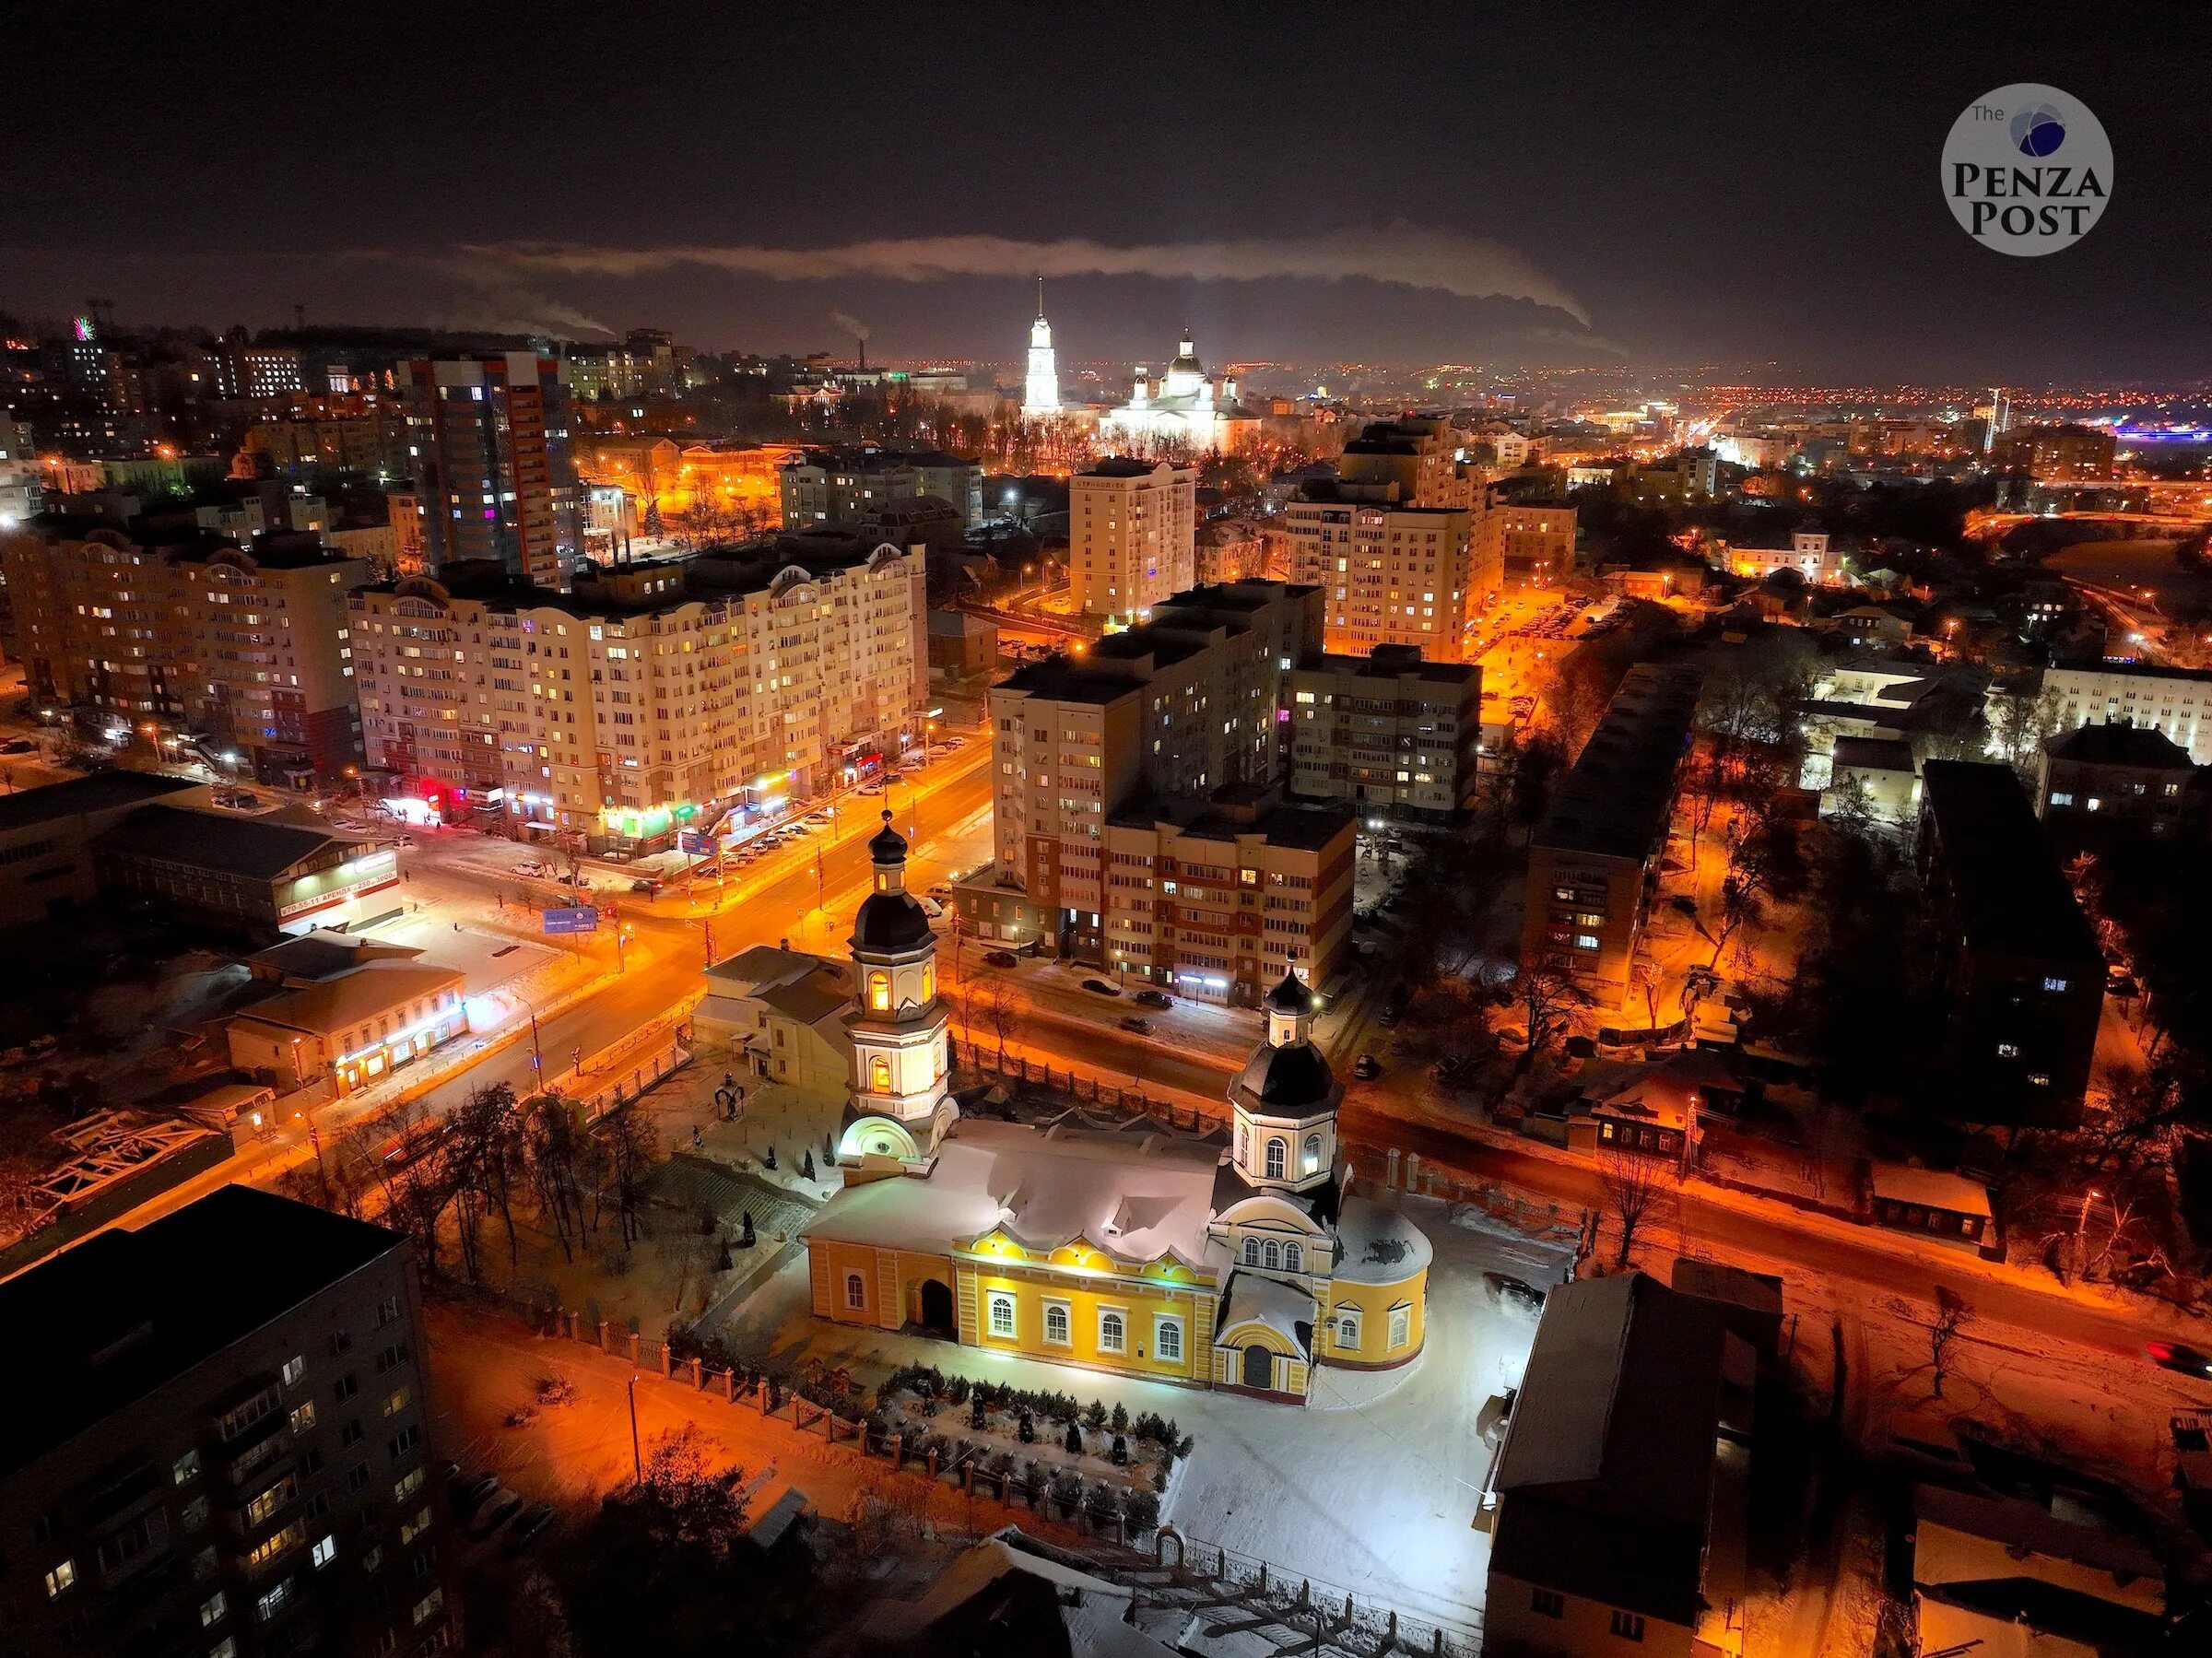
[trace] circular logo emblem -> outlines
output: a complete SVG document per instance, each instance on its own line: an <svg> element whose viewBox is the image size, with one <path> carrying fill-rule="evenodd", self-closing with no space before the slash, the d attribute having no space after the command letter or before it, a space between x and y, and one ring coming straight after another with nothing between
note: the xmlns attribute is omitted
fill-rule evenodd
<svg viewBox="0 0 2212 1658"><path fill-rule="evenodd" d="M1952 125L1942 152L1942 181L1945 198L1959 226L1982 244L2009 255L2036 256L2058 251L2080 240L2101 216L2112 188L2112 153L2109 137L2094 114L2077 100L2053 87L2021 82L1996 88L1970 104Z"/></svg>

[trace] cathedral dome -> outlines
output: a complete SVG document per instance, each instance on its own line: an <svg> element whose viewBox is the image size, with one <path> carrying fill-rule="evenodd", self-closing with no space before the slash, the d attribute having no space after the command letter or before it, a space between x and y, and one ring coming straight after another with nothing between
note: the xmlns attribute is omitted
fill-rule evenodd
<svg viewBox="0 0 2212 1658"><path fill-rule="evenodd" d="M1277 1116L1299 1116L1328 1107L1335 1096L1335 1083L1326 1058L1310 1041L1282 1046L1264 1045L1254 1052L1232 1085L1232 1094L1244 1098L1249 1108Z"/></svg>
<svg viewBox="0 0 2212 1658"><path fill-rule="evenodd" d="M920 947L935 942L928 918L912 894L899 893L873 893L860 904L851 942L854 949L873 952L898 953Z"/></svg>

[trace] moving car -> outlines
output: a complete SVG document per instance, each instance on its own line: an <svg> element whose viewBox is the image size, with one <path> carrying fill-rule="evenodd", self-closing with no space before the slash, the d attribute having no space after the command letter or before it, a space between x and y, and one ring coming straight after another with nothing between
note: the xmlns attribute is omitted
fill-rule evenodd
<svg viewBox="0 0 2212 1658"><path fill-rule="evenodd" d="M659 879L648 876L640 876L631 882L630 890L634 893L651 896L658 893L663 886Z"/></svg>
<svg viewBox="0 0 2212 1658"><path fill-rule="evenodd" d="M1372 1053L1362 1053L1357 1059L1352 1070L1353 1076L1359 1080L1371 1080L1382 1075L1382 1067Z"/></svg>
<svg viewBox="0 0 2212 1658"><path fill-rule="evenodd" d="M513 868L513 873L520 876L530 877L543 877L547 873L546 865L540 861L535 859L528 859L516 864Z"/></svg>
<svg viewBox="0 0 2212 1658"><path fill-rule="evenodd" d="M32 752L37 749L39 744L33 739L19 736L11 738L0 743L0 754L12 756Z"/></svg>
<svg viewBox="0 0 2212 1658"><path fill-rule="evenodd" d="M1147 1035L1151 1032L1152 1027L1150 1020L1139 1016L1125 1016L1118 1021L1119 1027L1123 1030L1140 1035Z"/></svg>
<svg viewBox="0 0 2212 1658"><path fill-rule="evenodd" d="M2183 1374L2204 1378L2212 1378L2212 1356L2188 1345L2160 1339L2147 1343L2145 1350L2146 1356L2159 1366Z"/></svg>
<svg viewBox="0 0 2212 1658"><path fill-rule="evenodd" d="M1108 982L1095 978L1088 978L1081 981L1081 988L1108 997L1119 997L1123 993L1118 987Z"/></svg>
<svg viewBox="0 0 2212 1658"><path fill-rule="evenodd" d="M1018 965L1018 958L1014 953L1003 950L994 950L986 953L983 958L986 964L994 968L1008 969Z"/></svg>
<svg viewBox="0 0 2212 1658"><path fill-rule="evenodd" d="M1485 1271L1482 1276L1492 1299L1502 1304L1511 1304L1532 1313L1540 1313L1546 1302L1546 1294L1519 1277L1495 1271Z"/></svg>
<svg viewBox="0 0 2212 1658"><path fill-rule="evenodd" d="M1173 1005L1173 998L1166 993L1152 988L1144 988L1132 993L1132 1000L1141 1005L1158 1008L1167 1008Z"/></svg>

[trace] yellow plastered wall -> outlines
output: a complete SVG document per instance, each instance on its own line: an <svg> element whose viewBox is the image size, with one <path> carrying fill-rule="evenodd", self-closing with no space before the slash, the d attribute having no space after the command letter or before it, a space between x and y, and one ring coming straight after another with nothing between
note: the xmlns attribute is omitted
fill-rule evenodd
<svg viewBox="0 0 2212 1658"><path fill-rule="evenodd" d="M1325 1359L1345 1364L1385 1366L1405 1362L1419 1353L1425 1337L1426 1274L1426 1269L1392 1285L1375 1285L1335 1280L1330 1286L1324 1315L1324 1330L1316 1335L1317 1353ZM1348 1305L1359 1309L1359 1346L1350 1348L1337 1342L1336 1310ZM1393 1307L1407 1306L1408 1341L1394 1349L1389 1344L1389 1315Z"/></svg>
<svg viewBox="0 0 2212 1658"><path fill-rule="evenodd" d="M898 1330L916 1311L910 1304L917 1286L925 1279L936 1278L957 1292L955 1264L947 1257L814 1238L807 1244L813 1311L818 1316L841 1323ZM847 1279L855 1273L861 1276L865 1306L855 1310L849 1303Z"/></svg>
<svg viewBox="0 0 2212 1658"><path fill-rule="evenodd" d="M1216 1292L1209 1276L1177 1265L1134 1274L1113 1268L1110 1258L1078 1242L1044 1255L1001 1238L984 1240L978 1245L978 1259L961 1262L958 1300L962 1344L1052 1361L1204 1385L1206 1377ZM988 1308L993 1292L1010 1294L1015 1301L1015 1334L1011 1338L989 1334ZM1158 1357L1156 1317L1175 1316L1182 1323L1182 1357L1171 1362ZM1101 1314L1111 1310L1123 1315L1124 1349L1119 1354L1100 1346ZM1046 1340L1048 1305L1065 1303L1068 1316L1068 1340L1065 1345Z"/></svg>

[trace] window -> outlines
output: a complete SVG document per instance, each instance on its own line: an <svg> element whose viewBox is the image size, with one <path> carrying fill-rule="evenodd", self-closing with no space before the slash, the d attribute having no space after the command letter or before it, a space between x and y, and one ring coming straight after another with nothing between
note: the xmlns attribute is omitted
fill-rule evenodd
<svg viewBox="0 0 2212 1658"><path fill-rule="evenodd" d="M1125 1352L1125 1319L1122 1312L1114 1311L1102 1311L1100 1315L1099 1327L1099 1348L1103 1353L1121 1354Z"/></svg>
<svg viewBox="0 0 2212 1658"><path fill-rule="evenodd" d="M1264 1264L1266 1268L1272 1270L1279 1270L1282 1264L1280 1245L1277 1241L1271 1240L1265 1242L1264 1248Z"/></svg>
<svg viewBox="0 0 2212 1658"><path fill-rule="evenodd" d="M339 1379L333 1388L336 1401L341 1404L352 1397L358 1393L358 1382L353 1373L348 1373Z"/></svg>
<svg viewBox="0 0 2212 1658"><path fill-rule="evenodd" d="M314 1567L319 1569L328 1564L335 1556L335 1537L326 1535L316 1543L311 1552L311 1559Z"/></svg>
<svg viewBox="0 0 2212 1658"><path fill-rule="evenodd" d="M865 1310L865 1279L862 1274L855 1272L847 1275L845 1281L845 1302L849 1310Z"/></svg>
<svg viewBox="0 0 2212 1658"><path fill-rule="evenodd" d="M1155 1317L1155 1350L1157 1358L1163 1362L1181 1364L1183 1355L1183 1339L1182 1321L1178 1318L1167 1317Z"/></svg>
<svg viewBox="0 0 2212 1658"><path fill-rule="evenodd" d="M871 1058L869 1072L871 1091L887 1094L891 1089L891 1068L888 1056L877 1055Z"/></svg>
<svg viewBox="0 0 2212 1658"><path fill-rule="evenodd" d="M180 1456L172 1465L173 1483L180 1486L186 1484L198 1476L201 1466L199 1454L196 1450L191 1450Z"/></svg>
<svg viewBox="0 0 2212 1658"><path fill-rule="evenodd" d="M76 1573L73 1559L65 1559L45 1574L45 1586L50 1598L55 1598L73 1586L76 1580Z"/></svg>
<svg viewBox="0 0 2212 1658"><path fill-rule="evenodd" d="M1542 1588L1534 1588L1531 1594L1531 1611L1536 1615L1557 1619L1564 1617L1564 1597L1559 1592Z"/></svg>
<svg viewBox="0 0 2212 1658"><path fill-rule="evenodd" d="M2070 806L2074 805L2075 797L2070 792L2053 792L2050 797L2050 804L2056 806Z"/></svg>
<svg viewBox="0 0 2212 1658"><path fill-rule="evenodd" d="M1292 1272L1300 1272L1303 1270L1302 1260L1302 1248L1297 1241L1287 1242L1283 1247L1283 1265L1286 1270Z"/></svg>
<svg viewBox="0 0 2212 1658"><path fill-rule="evenodd" d="M421 1440L421 1429L418 1424L411 1424L388 1441L389 1453L393 1460L398 1460L413 1450Z"/></svg>
<svg viewBox="0 0 2212 1658"><path fill-rule="evenodd" d="M376 1321L377 1327L381 1327L397 1319L400 1315L399 1299L397 1296L385 1298L379 1307Z"/></svg>
<svg viewBox="0 0 2212 1658"><path fill-rule="evenodd" d="M227 1595L219 1590L200 1605L199 1612L202 1627L209 1627L220 1621L227 1614Z"/></svg>
<svg viewBox="0 0 2212 1658"><path fill-rule="evenodd" d="M873 1011L887 1012L890 1010L890 977L886 971L873 971L869 976L869 1006Z"/></svg>
<svg viewBox="0 0 2212 1658"><path fill-rule="evenodd" d="M1016 1335L1016 1299L1011 1293L994 1291L988 1297L988 1334L994 1337L1011 1338Z"/></svg>
<svg viewBox="0 0 2212 1658"><path fill-rule="evenodd" d="M333 1334L329 1339L328 1346L329 1355L334 1358L339 1357L350 1349L350 1336L347 1332L341 1330Z"/></svg>
<svg viewBox="0 0 2212 1658"><path fill-rule="evenodd" d="M2019 1056L2019 1049L2017 1043L2009 1042L2001 1042L1996 1045L1996 1052L1999 1057L2012 1058Z"/></svg>
<svg viewBox="0 0 2212 1658"><path fill-rule="evenodd" d="M1322 1136L1318 1134L1310 1134L1305 1137L1302 1147L1301 1165L1301 1175L1312 1175L1320 1170L1323 1147Z"/></svg>
<svg viewBox="0 0 2212 1658"><path fill-rule="evenodd" d="M1410 1338L1410 1309L1406 1306L1395 1306L1389 1311L1388 1347L1393 1350L1406 1346Z"/></svg>
<svg viewBox="0 0 2212 1658"><path fill-rule="evenodd" d="M1356 1308L1345 1307L1338 1309L1336 1320L1336 1342L1341 1348L1357 1349L1360 1344L1360 1314Z"/></svg>
<svg viewBox="0 0 2212 1658"><path fill-rule="evenodd" d="M1242 1249L1242 1260L1244 1264L1255 1266L1260 1265L1262 1255L1260 1240L1247 1236L1243 1241Z"/></svg>
<svg viewBox="0 0 2212 1658"><path fill-rule="evenodd" d="M248 1525L257 1526L264 1523L279 1508L290 1500L297 1491L296 1479L288 1474L284 1478L257 1495L248 1503L246 1511Z"/></svg>
<svg viewBox="0 0 2212 1658"><path fill-rule="evenodd" d="M1265 1162L1265 1177L1275 1179L1280 1179L1285 1177L1287 1159L1286 1143L1282 1138L1270 1136L1266 1144Z"/></svg>
<svg viewBox="0 0 2212 1658"><path fill-rule="evenodd" d="M410 1543L428 1530L431 1523L431 1510L427 1505L401 1524L400 1540L403 1546Z"/></svg>
<svg viewBox="0 0 2212 1658"><path fill-rule="evenodd" d="M2067 990L2069 982L2065 977L2046 976L2042 980L2042 988L2046 993L2062 994Z"/></svg>
<svg viewBox="0 0 2212 1658"><path fill-rule="evenodd" d="M286 1362L282 1368L281 1374L283 1384L288 1387L297 1384L303 1376L305 1369L303 1357L295 1355Z"/></svg>
<svg viewBox="0 0 2212 1658"><path fill-rule="evenodd" d="M234 1639L227 1636L209 1651L208 1658L236 1658L238 1648Z"/></svg>
<svg viewBox="0 0 2212 1658"><path fill-rule="evenodd" d="M187 1532L195 1531L206 1523L210 1510L209 1499L203 1495L194 1497L185 1504L181 1513L181 1527Z"/></svg>
<svg viewBox="0 0 2212 1658"><path fill-rule="evenodd" d="M412 1622L418 1627L436 1615L442 1606L442 1589L433 1589L428 1596L415 1606L412 1613Z"/></svg>
<svg viewBox="0 0 2212 1658"><path fill-rule="evenodd" d="M404 1386L395 1390L383 1400L381 1412L386 1418L398 1414L406 1408L409 1401L409 1390Z"/></svg>
<svg viewBox="0 0 2212 1658"><path fill-rule="evenodd" d="M312 1400L306 1400L290 1412L290 1423L291 1430L295 1436L305 1434L312 1429L315 1424L315 1407Z"/></svg>
<svg viewBox="0 0 2212 1658"><path fill-rule="evenodd" d="M393 1488L393 1496L394 1503L403 1503L421 1488L425 1481L425 1475L422 1469L415 1469L395 1483Z"/></svg>
<svg viewBox="0 0 2212 1658"><path fill-rule="evenodd" d="M1611 1634L1619 1639L1641 1643L1644 1637L1645 1621L1642 1616L1620 1610L1613 1610L1610 1615L1609 1629Z"/></svg>

